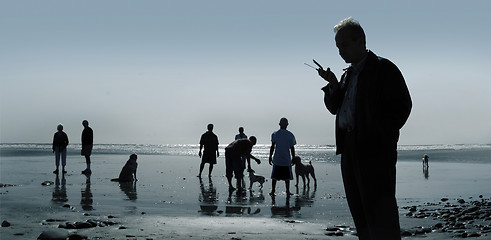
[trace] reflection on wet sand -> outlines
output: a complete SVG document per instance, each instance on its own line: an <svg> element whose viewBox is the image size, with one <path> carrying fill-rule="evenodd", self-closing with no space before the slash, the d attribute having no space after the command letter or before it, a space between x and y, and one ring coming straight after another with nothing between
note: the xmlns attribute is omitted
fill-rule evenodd
<svg viewBox="0 0 491 240"><path fill-rule="evenodd" d="M205 215L214 215L216 212L218 208L217 204L218 200L218 195L216 189L213 185L212 179L210 177L209 179L209 183L206 187L201 178L199 178L200 182L200 187L201 191L199 196L200 208L200 212Z"/></svg>
<svg viewBox="0 0 491 240"><path fill-rule="evenodd" d="M299 206L290 206L290 197L286 197L286 201L284 206L278 206L276 203L276 197L274 196L272 196L272 202L271 213L273 217L293 217L294 215L294 213L298 213L300 211L301 207Z"/></svg>
<svg viewBox="0 0 491 240"><path fill-rule="evenodd" d="M66 202L68 201L66 189L66 181L64 173L62 176L61 183L61 188L60 185L60 181L59 176L60 175L56 174L55 182L55 186L52 195L52 201L57 202Z"/></svg>
<svg viewBox="0 0 491 240"><path fill-rule="evenodd" d="M300 193L298 188L296 188L295 204L296 206L307 207L312 207L315 201L316 188L315 187L311 194L310 192L310 188L305 189L304 187L301 193Z"/></svg>
<svg viewBox="0 0 491 240"><path fill-rule="evenodd" d="M425 179L428 179L429 177L429 166L423 166L423 174Z"/></svg>
<svg viewBox="0 0 491 240"><path fill-rule="evenodd" d="M297 186L296 190L296 194L291 197L286 197L285 205L279 207L276 202L276 196L272 195L272 202L271 213L273 217L300 217L300 211L302 207L312 207L315 201L316 187L310 194L310 188L303 188L302 192L299 192L299 188ZM293 197L294 199L294 205L290 207L290 199Z"/></svg>
<svg viewBox="0 0 491 240"><path fill-rule="evenodd" d="M208 178L208 183L199 177L200 191L198 199L200 208L199 211L202 215L213 216L217 216L225 213L225 216L250 215L265 215L264 208L270 208L272 217L300 217L300 209L303 207L313 207L316 196L316 189L304 188L300 191L296 187L296 194L290 197L286 197L286 201L284 205L277 205L276 200L277 196L272 196L272 201L270 206L267 202L262 189L254 191L250 190L229 190L224 209L219 200L219 196L211 178ZM278 196L283 200L283 196Z"/></svg>
<svg viewBox="0 0 491 240"><path fill-rule="evenodd" d="M131 201L137 200L137 194L136 185L136 181L132 181L130 182L120 182L119 184L120 188L125 194L128 198L127 200L133 200Z"/></svg>
<svg viewBox="0 0 491 240"><path fill-rule="evenodd" d="M247 191L229 191L229 195L227 201L226 211L227 216L240 215L248 214L249 215L254 214L258 214L261 212L260 208L253 209L250 205L255 205L264 202L264 196L261 189L258 195L253 195L253 191L249 191L249 201L247 195Z"/></svg>
<svg viewBox="0 0 491 240"><path fill-rule="evenodd" d="M85 188L82 188L81 191L81 200L80 204L81 204L83 210L89 211L93 210L93 196L91 192L91 178L90 180L91 175L89 174L84 175L86 176Z"/></svg>

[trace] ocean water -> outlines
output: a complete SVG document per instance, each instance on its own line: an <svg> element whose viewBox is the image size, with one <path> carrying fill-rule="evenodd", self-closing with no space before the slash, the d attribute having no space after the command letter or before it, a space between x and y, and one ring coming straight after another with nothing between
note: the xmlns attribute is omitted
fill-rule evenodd
<svg viewBox="0 0 491 240"><path fill-rule="evenodd" d="M430 158L430 162L450 162L473 163L491 163L491 144L456 144L454 145L402 145L398 146L399 161L421 161L422 154L428 154ZM167 144L163 145L149 144L94 144L93 154L108 154L129 155L133 153L140 155L188 156L197 156L199 147L199 144ZM335 154L335 145L295 145L297 155L301 157L303 161L339 163L340 157ZM0 156L35 156L52 155L50 143L0 143ZM258 144L253 149L253 155L262 159L267 159L269 155L269 149L270 145ZM68 149L68 155L78 155L81 148L80 144L69 144ZM226 145L220 145L220 154L224 155L224 149Z"/></svg>

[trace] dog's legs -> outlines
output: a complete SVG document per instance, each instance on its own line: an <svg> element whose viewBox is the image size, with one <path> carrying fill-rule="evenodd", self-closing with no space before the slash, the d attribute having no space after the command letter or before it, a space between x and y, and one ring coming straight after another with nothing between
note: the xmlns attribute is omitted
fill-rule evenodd
<svg viewBox="0 0 491 240"><path fill-rule="evenodd" d="M314 187L318 186L317 185L317 182L314 171L311 172L312 177L314 180Z"/></svg>
<svg viewBox="0 0 491 240"><path fill-rule="evenodd" d="M303 185L304 189L306 187L305 180L305 175L302 175Z"/></svg>
<svg viewBox="0 0 491 240"><path fill-rule="evenodd" d="M299 179L299 175L300 174L296 173L296 185L294 186L298 187Z"/></svg>

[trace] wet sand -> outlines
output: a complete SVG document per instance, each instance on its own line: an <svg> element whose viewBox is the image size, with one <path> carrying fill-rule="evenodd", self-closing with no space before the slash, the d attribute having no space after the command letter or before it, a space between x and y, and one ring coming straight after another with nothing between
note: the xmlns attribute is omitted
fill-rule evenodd
<svg viewBox="0 0 491 240"><path fill-rule="evenodd" d="M332 239L355 239L353 225L346 202L338 163L313 162L318 180L317 189L299 187L298 192L293 186L292 191L298 193L288 199L284 191L284 184L279 181L275 199L268 194L271 190L271 182L267 181L261 191L255 183L252 191L241 193L233 192L229 195L223 157L219 158L211 178L207 178L207 164L201 182L197 175L200 161L198 157L182 156L140 155L138 160L139 166L137 176L139 180L136 184L123 185L109 180L117 176L129 156L123 155L93 155L92 174L88 176L79 173L84 169L84 159L80 156L68 156L67 175L57 177L52 173L54 169L52 155L44 156L9 156L1 158L0 183L10 185L0 188L1 221L7 221L11 226L0 228L0 239L35 239L44 231L54 231L69 235L77 234L84 235L91 239L160 239L164 238L189 239ZM432 203L438 206L442 198L449 198L446 202L459 205L458 198L469 203L473 200L489 200L491 193L489 188L491 164L430 163L429 173L427 177L423 174L420 162L399 161L398 166L397 193L400 209L401 229L415 235L420 228L430 228L440 221L431 217L421 218L406 216L414 205L419 210ZM460 233L444 232L436 229L430 233L418 233L428 239L446 239ZM265 160L261 165L253 165L256 173L269 178L271 168ZM469 226L469 231L484 232L476 227ZM489 234L483 233L479 238L486 239ZM491 224L484 219L483 224Z"/></svg>

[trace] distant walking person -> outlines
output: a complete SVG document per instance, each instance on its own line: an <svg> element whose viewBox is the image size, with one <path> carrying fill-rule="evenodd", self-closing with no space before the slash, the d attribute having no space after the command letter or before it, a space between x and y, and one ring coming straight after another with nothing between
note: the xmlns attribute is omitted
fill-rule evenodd
<svg viewBox="0 0 491 240"><path fill-rule="evenodd" d="M93 131L89 126L89 122L85 119L82 123L83 127L84 125L84 129L82 132L81 139L82 145L81 156L85 156L86 162L86 169L82 171L82 174L91 174L91 170L90 166L91 164L91 160L90 158L93 146Z"/></svg>
<svg viewBox="0 0 491 240"><path fill-rule="evenodd" d="M63 126L64 125L60 124L57 127L57 132L54 134L53 141L52 149L55 154L55 160L56 170L53 171L53 173L58 174L59 172L60 159L61 157L62 170L62 174L66 173L65 167L66 165L66 161L67 149L66 149L69 143L69 140L67 135L63 130Z"/></svg>
<svg viewBox="0 0 491 240"><path fill-rule="evenodd" d="M239 127L239 135L238 133L235 137L235 140L246 139L247 139L247 135L245 134L244 133L244 129L243 127Z"/></svg>
<svg viewBox="0 0 491 240"><path fill-rule="evenodd" d="M334 27L336 45L340 55L350 66L342 76L340 83L329 68L323 69L319 64L318 74L329 83L323 88L325 105L331 114L336 115L336 153L341 155L341 169L347 201L354 221L359 239L364 240L395 240L400 239L400 229L398 209L396 198L396 175L397 147L400 131L408 118L411 110L412 104L409 92L402 74L396 65L387 59L378 56L366 48L366 37L363 29L357 21L351 18L346 18Z"/></svg>
<svg viewBox="0 0 491 240"><path fill-rule="evenodd" d="M209 176L211 179L211 176L214 164L216 164L217 163L216 158L219 157L219 149L218 147L219 143L218 138L213 132L213 128L214 128L213 124L208 124L207 129L209 130L203 134L202 135L200 141L199 157L202 157L202 161L201 161L199 173L198 177L202 178L201 177L202 172L204 168L205 163L209 163ZM204 146L204 150L202 155L202 150Z"/></svg>
<svg viewBox="0 0 491 240"><path fill-rule="evenodd" d="M290 189L290 180L293 180L292 165L292 160L295 156L295 150L294 145L296 145L296 140L294 136L291 132L287 130L288 122L287 118L281 118L279 123L280 129L272 133L271 141L272 143L270 149L269 160L269 164L273 166L271 177L272 181L272 190L270 194L272 196L276 195L275 194L276 185L277 181L285 181L286 193L288 198L291 194Z"/></svg>
<svg viewBox="0 0 491 240"><path fill-rule="evenodd" d="M250 158L254 159L259 165L261 162L259 159L251 155L252 147L256 144L257 140L253 135L248 139L244 139L236 140L229 144L225 149L225 155L226 175L229 186L229 191L235 190L231 182L234 175L237 181L237 189L241 191L245 189L245 186L242 185L244 166L241 158L244 156L248 159L248 162L250 162Z"/></svg>
<svg viewBox="0 0 491 240"><path fill-rule="evenodd" d="M426 154L424 154L422 159L423 161L423 168L428 168L429 166L429 156Z"/></svg>

